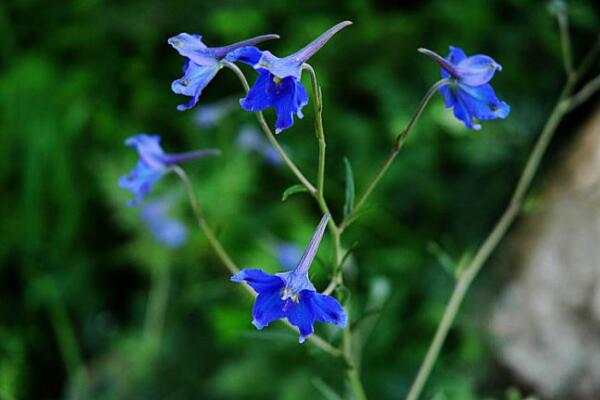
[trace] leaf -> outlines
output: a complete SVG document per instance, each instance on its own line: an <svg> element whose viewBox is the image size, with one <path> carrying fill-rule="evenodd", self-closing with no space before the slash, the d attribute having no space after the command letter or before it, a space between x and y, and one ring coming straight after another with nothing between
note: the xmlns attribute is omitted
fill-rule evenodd
<svg viewBox="0 0 600 400"><path fill-rule="evenodd" d="M344 216L347 217L351 214L354 208L355 192L354 179L351 165L348 159L344 158L345 169L346 187L345 194L346 196L344 208Z"/></svg>
<svg viewBox="0 0 600 400"><path fill-rule="evenodd" d="M283 193L282 197L282 201L284 201L289 197L294 194L302 192L308 192L308 191L304 185L300 184L296 184L287 188Z"/></svg>

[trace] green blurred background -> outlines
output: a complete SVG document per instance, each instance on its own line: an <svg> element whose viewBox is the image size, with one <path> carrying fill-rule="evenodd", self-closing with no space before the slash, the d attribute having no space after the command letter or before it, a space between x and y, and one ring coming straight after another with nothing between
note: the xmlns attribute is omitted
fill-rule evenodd
<svg viewBox="0 0 600 400"><path fill-rule="evenodd" d="M200 33L208 45L219 46L264 33L279 33L282 39L262 46L282 56L296 50L339 20L354 20L311 60L323 87L325 124L328 140L327 191L334 214L339 217L344 199L344 156L352 163L359 192L385 157L393 137L406 123L422 95L439 76L438 67L415 50L423 46L445 54L449 45L461 46L466 52L491 54L505 68L493 81L499 97L513 106L508 120L485 123L482 132L465 131L436 95L392 169L370 201L369 212L345 235L345 247L358 243L349 270L350 303L356 319L368 312L373 330L364 347L362 374L370 399L398 399L406 394L452 289L452 280L431 248L435 242L457 261L478 245L505 204L529 150L563 83L558 30L545 2L516 0L505 1L229 0L70 1L4 0L0 5L0 305L0 399L327 399L326 391L343 392L343 365L307 344L298 345L296 336L278 323L258 333L250 323L251 301L241 288L229 282L228 275L194 225L180 182L171 175L158 184L156 193L169 192L178 199L176 214L185 220L191 234L184 248L169 251L156 243L139 220L138 210L125 206L130 195L116 185L118 177L134 167L135 153L123 145L124 138L139 132L160 133L167 152L219 146L223 156L186 164L209 220L237 264L278 271L274 246L279 240L304 246L321 215L309 197L301 194L281 202L282 191L295 182L291 174L236 145L241 126L256 124L254 116L235 108L215 126L199 126L196 111L206 104L242 97L238 80L226 69L207 88L196 110L180 113L174 107L188 100L170 92L170 82L181 75L182 58L167 44L167 38L181 32ZM486 309L500 283L484 272L463 309L425 393L425 399L504 399L506 388L519 383L498 366L486 331ZM311 103L305 110L306 117L278 137L296 162L314 180L317 156ZM599 22L593 1L570 2L576 57L586 49ZM554 162L562 144L592 109L584 107L566 121L550 151L544 170ZM326 238L312 276L318 290L327 286L330 248ZM337 344L337 330L320 327L317 332Z"/></svg>

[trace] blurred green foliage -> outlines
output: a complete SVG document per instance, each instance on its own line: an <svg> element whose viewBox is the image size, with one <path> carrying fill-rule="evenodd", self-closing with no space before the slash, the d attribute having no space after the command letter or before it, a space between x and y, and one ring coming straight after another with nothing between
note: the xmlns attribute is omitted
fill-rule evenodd
<svg viewBox="0 0 600 400"><path fill-rule="evenodd" d="M449 44L491 55L505 67L495 80L496 92L513 107L508 120L485 123L482 132L466 132L437 97L429 106L402 153L370 202L370 209L349 232L344 246L358 242L350 271L351 308L356 319L376 306L379 314L363 318L372 333L365 342L362 373L368 393L373 399L395 399L404 396L428 345L452 285L452 277L440 267L439 254L458 260L479 243L505 202L530 147L563 81L557 26L543 2L458 0L406 1L232 0L65 1L5 0L0 5L0 185L0 399L286 399L328 398L343 391L341 364L308 345L298 345L294 335L278 324L258 333L250 323L251 302L238 286L232 283L194 224L179 181L168 176L156 189L176 192L181 200L177 211L192 232L185 248L169 252L156 244L140 224L136 210L125 206L130 195L117 187L116 180L134 166L135 155L122 144L126 137L139 132L160 133L167 151L216 146L224 150L220 159L204 159L187 166L210 222L239 265L278 270L272 249L274 238L305 245L320 214L309 197L299 193L281 203L282 190L296 182L287 171L270 166L257 156L240 151L235 142L240 126L254 122L254 116L237 110L214 128L200 128L192 112L178 113L174 106L188 100L171 93L169 83L180 76L182 60L167 44L167 38L181 32L200 33L208 45L222 45L262 33L279 33L282 39L263 46L282 56L296 49L336 22L346 19L355 21L312 59L323 87L325 124L328 140L327 191L335 216L343 212L346 156L351 162L358 193L382 161L395 134L406 123L423 93L439 77L436 65L415 51L421 46L445 53ZM426 392L426 398L449 399L503 398L510 379L495 367L484 327L486 306L493 282L482 279L452 332ZM305 118L279 137L296 162L314 179L317 156L311 108L307 106ZM591 0L570 2L576 56L582 55L599 23ZM223 71L205 91L199 106L243 93L233 74ZM327 284L329 248L327 240L319 253L324 262L311 270L319 290ZM336 343L340 332L321 326L320 334ZM565 123L572 129L585 114L585 107ZM565 128L558 142L568 140Z"/></svg>

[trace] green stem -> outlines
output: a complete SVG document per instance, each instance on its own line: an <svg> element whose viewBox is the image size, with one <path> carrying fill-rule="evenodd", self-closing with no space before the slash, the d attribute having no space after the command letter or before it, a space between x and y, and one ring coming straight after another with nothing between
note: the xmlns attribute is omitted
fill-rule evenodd
<svg viewBox="0 0 600 400"><path fill-rule="evenodd" d="M317 196L318 191L303 174L290 158L285 151L279 144L274 134L270 128L262 112L256 112L257 118L262 130L271 144L282 158L287 166L312 196ZM234 64L230 62L225 62L225 66L234 72L240 81L246 92L248 92L250 87L246 78L242 71Z"/></svg>
<svg viewBox="0 0 600 400"><path fill-rule="evenodd" d="M453 324L461 304L471 284L492 252L496 248L519 213L526 193L530 186L546 150L561 120L568 110L570 102L569 98L575 82L569 79L564 89L530 155L509 203L505 211L479 249L473 259L461 274L456 284L450 299L447 305L442 319L407 397L407 400L417 400L420 395L438 357L449 330Z"/></svg>
<svg viewBox="0 0 600 400"><path fill-rule="evenodd" d="M352 332L350 329L350 322L348 322L348 326L344 330L344 356L346 360L346 377L354 396L354 400L367 400L367 396L360 380L360 374L353 355Z"/></svg>
<svg viewBox="0 0 600 400"><path fill-rule="evenodd" d="M353 339L352 327L350 321L350 307L347 307L347 314L348 321L343 333L343 342L342 346L343 350L343 354L346 364L346 377L347 381L355 400L365 400L367 399L360 377L358 361L359 359ZM337 275L338 277L337 282L341 285L343 282L341 268Z"/></svg>
<svg viewBox="0 0 600 400"><path fill-rule="evenodd" d="M569 111L571 111L588 100L594 93L600 89L600 75L598 75L581 88L577 93L573 95L569 105Z"/></svg>
<svg viewBox="0 0 600 400"><path fill-rule="evenodd" d="M317 199L322 211L331 215L324 196L324 184L326 149L326 144L322 116L323 107L321 90L318 84L316 73L312 66L305 63L302 68L309 72L314 100L315 126L315 131L319 144L318 187ZM357 365L358 359L355 355L355 350L352 339L351 325L349 321L344 329L342 350L346 365L346 377L349 387L353 394L355 400L366 400L366 396L361 382ZM334 255L333 276L331 290L338 284L343 284L342 257L341 232L331 217L329 225L333 240ZM348 311L348 321L349 319L349 309Z"/></svg>
<svg viewBox="0 0 600 400"><path fill-rule="evenodd" d="M187 195L198 224L208 240L210 245L221 261L231 274L237 274L240 270L228 254L205 220L201 212L200 206L188 176L182 168L178 166L173 166L172 169L179 177L183 181ZM314 333L308 337L309 342L335 357L341 356L341 352L332 346L326 341ZM244 288L255 298L256 294L250 286L243 284ZM289 322L285 321L286 325L297 333L298 331L296 328L289 324Z"/></svg>
<svg viewBox="0 0 600 400"><path fill-rule="evenodd" d="M343 339L342 350L344 359L346 363L346 378L350 389L353 394L354 400L368 400L361 382L358 365L358 357L356 356L353 341L353 337L350 320L350 312L349 307L346 307L347 313L347 324L343 332ZM341 233L338 229L333 233L334 255L334 271L332 281L324 293L329 295L336 285L343 285L343 271L341 267L342 259Z"/></svg>
<svg viewBox="0 0 600 400"><path fill-rule="evenodd" d="M449 83L449 79L441 79L432 86L426 93L406 126L397 136L393 146L388 156L380 169L368 185L367 188L356 203L352 211L341 223L340 228L342 232L355 220L359 211L362 207L385 174L399 153L405 141L432 97L439 89Z"/></svg>
<svg viewBox="0 0 600 400"><path fill-rule="evenodd" d="M311 84L314 100L315 126L315 131L319 146L318 177L316 200L323 214L330 214L329 228L333 236L339 236L338 227L331 213L325 198L324 193L325 159L326 161L326 143L322 115L323 110L322 95L315 71L310 64L304 63L302 68L308 71L311 79Z"/></svg>
<svg viewBox="0 0 600 400"><path fill-rule="evenodd" d="M304 63L302 68L308 71L311 79L311 83L314 100L315 126L315 131L319 144L318 182L317 187L320 197L324 197L324 186L325 164L326 146L322 115L323 110L322 93L317 79L316 72L310 64Z"/></svg>
<svg viewBox="0 0 600 400"><path fill-rule="evenodd" d="M190 181L187 175L183 169L176 165L171 168L179 177L183 181L187 195L191 205L193 213L196 218L198 225L205 235L209 243L223 264L233 275L237 274L240 270L232 260L219 241L208 224L206 222L202 214L200 206ZM252 288L245 286L250 292Z"/></svg>
<svg viewBox="0 0 600 400"><path fill-rule="evenodd" d="M566 14L566 10L562 11L558 10L557 17L560 32L562 55L563 59L563 63L567 79L573 79L574 73L572 54L571 45L571 41L569 29L569 25L568 18Z"/></svg>

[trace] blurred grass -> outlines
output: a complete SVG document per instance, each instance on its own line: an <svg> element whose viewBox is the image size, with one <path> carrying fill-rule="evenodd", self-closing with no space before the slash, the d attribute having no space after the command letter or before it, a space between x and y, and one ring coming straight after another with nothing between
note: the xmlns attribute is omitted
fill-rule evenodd
<svg viewBox="0 0 600 400"><path fill-rule="evenodd" d="M290 53L336 22L349 18L356 23L338 35L312 59L323 87L326 132L328 136L327 191L337 216L343 209L344 156L351 160L359 193L378 166L396 132L405 124L423 93L438 78L438 67L415 52L421 45L445 54L448 45L458 45L468 53L490 54L505 67L495 80L496 92L513 107L510 119L486 123L482 132L466 132L437 97L429 107L399 159L373 197L369 213L349 231L346 246L358 241L354 263L352 307L359 316L376 297L373 282L384 281L392 290L365 348L363 374L371 398L399 398L406 392L443 309L452 282L427 247L433 240L456 259L479 242L503 205L525 157L563 80L557 29L543 1L316 1L132 1L128 2L11 0L0 3L0 147L4 155L0 161L0 399L52 399L57 398L142 399L304 399L322 396L314 377L341 394L341 365L308 346L298 346L292 334L276 325L258 334L250 323L251 306L243 292L231 283L193 223L178 180L169 176L157 186L158 191L175 191L180 200L177 213L186 220L191 232L187 246L172 253L158 247L139 223L136 211L125 206L128 196L115 182L134 165L135 155L123 146L123 139L138 132L160 133L169 152L217 145L224 153L219 159L201 160L187 166L210 221L238 264L276 271L278 266L268 245L274 237L304 245L320 215L309 198L298 194L281 203L281 192L294 182L290 174L236 148L237 130L254 117L237 110L214 128L199 128L192 112L178 113L174 106L186 100L170 92L170 81L179 77L182 60L165 41L178 32L201 33L208 45L220 45L263 33L281 33L282 39L265 46L279 55ZM484 332L472 319L482 308L470 303L456 326L426 394L447 399L477 399L502 395ZM311 178L316 172L316 152L311 108L307 106L305 118L279 138ZM581 55L599 23L592 1L572 1L571 5L575 55ZM235 78L224 70L204 92L200 105L242 93ZM326 263L311 270L318 288L324 288L328 275ZM568 119L563 141L587 111ZM169 288L162 306L153 295L160 286ZM335 341L339 332L322 327L320 333ZM144 326L160 326L164 316L164 328L144 333ZM327 261L329 248L326 240L320 255Z"/></svg>

